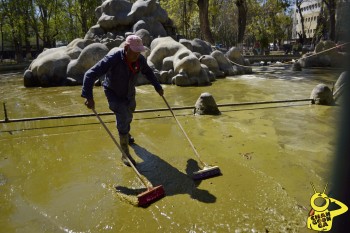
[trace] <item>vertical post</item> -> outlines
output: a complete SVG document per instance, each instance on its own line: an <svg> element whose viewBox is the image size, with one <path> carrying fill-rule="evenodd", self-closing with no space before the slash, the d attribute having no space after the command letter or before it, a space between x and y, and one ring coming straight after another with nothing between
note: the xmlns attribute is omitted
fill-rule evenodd
<svg viewBox="0 0 350 233"><path fill-rule="evenodd" d="M9 120L7 114L6 106L5 102L3 103L4 111L5 122L9 122Z"/></svg>

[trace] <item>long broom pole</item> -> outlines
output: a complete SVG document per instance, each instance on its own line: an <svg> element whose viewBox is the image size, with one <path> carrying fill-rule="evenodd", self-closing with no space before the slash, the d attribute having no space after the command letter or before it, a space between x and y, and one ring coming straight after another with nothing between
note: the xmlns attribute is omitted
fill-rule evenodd
<svg viewBox="0 0 350 233"><path fill-rule="evenodd" d="M195 148L192 142L189 138L187 134L178 120L172 109L168 103L164 96L162 96L163 99L167 106L177 123L180 128L187 139L189 143L195 154L204 167L207 167L208 165L202 161L199 154Z"/></svg>
<svg viewBox="0 0 350 233"><path fill-rule="evenodd" d="M148 189L152 189L153 187L147 179L147 181L145 180L146 178L142 176L133 164L125 153L122 149L118 142L117 142L115 138L107 127L94 108L92 108L92 110L98 119L101 124L109 135L115 144L122 153L125 158L127 159L133 170L134 170L138 177L142 182Z"/></svg>

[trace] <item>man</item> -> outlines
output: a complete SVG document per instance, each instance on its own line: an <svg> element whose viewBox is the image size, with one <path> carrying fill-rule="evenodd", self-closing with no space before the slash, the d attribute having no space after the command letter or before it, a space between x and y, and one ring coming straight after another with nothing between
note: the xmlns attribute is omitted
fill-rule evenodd
<svg viewBox="0 0 350 233"><path fill-rule="evenodd" d="M137 74L140 71L151 83L160 96L163 96L164 92L160 84L154 74L152 70L147 64L146 58L143 55L139 54L145 50L141 38L135 35L131 35L126 38L124 49L116 50L112 50L102 59L85 73L83 83L82 92L81 96L86 98L85 105L90 109L94 109L95 105L93 94L93 86L96 79L106 74L103 84L105 94L109 104L109 108L116 114L116 125L118 130L120 141L120 145L122 149L134 165L136 164L135 160L130 156L128 144L134 142L134 140L129 133L130 131L130 126L136 106L135 93L136 95L135 86ZM125 165L130 166L128 160L122 155L122 160Z"/></svg>

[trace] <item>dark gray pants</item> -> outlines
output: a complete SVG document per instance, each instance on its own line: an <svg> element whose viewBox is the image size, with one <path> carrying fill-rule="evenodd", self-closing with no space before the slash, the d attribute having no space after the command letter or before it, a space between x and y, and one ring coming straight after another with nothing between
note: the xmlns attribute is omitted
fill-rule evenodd
<svg viewBox="0 0 350 233"><path fill-rule="evenodd" d="M112 90L104 88L105 94L107 98L109 105L110 110L112 110L116 116L116 126L120 135L125 135L129 133L130 129L130 125L132 121L133 117L133 112L134 112L136 108L136 104L135 95L130 98L121 98L116 95Z"/></svg>

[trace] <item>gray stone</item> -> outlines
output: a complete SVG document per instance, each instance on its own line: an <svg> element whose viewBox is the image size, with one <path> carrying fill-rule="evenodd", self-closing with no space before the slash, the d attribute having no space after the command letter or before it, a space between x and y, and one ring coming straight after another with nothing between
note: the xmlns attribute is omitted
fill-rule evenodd
<svg viewBox="0 0 350 233"><path fill-rule="evenodd" d="M211 94L206 92L207 93L202 93L196 102L194 112L195 115L220 115L221 113L219 110L217 105L212 95Z"/></svg>
<svg viewBox="0 0 350 233"><path fill-rule="evenodd" d="M298 61L303 68L308 67L329 67L327 66L336 67L345 67L346 65L346 55L342 53L338 52L336 45L334 42L328 40L326 41L320 41L315 47L315 48L314 52L311 52L303 55Z"/></svg>
<svg viewBox="0 0 350 233"><path fill-rule="evenodd" d="M212 51L211 45L207 42L197 38L191 41L191 42L193 49L193 50L191 51L200 53L202 55L209 55Z"/></svg>
<svg viewBox="0 0 350 233"><path fill-rule="evenodd" d="M343 101L341 100L345 90L347 89L346 86L347 84L348 86L349 78L349 72L347 71L341 73L334 86L334 91L333 96L334 100L338 103L342 103Z"/></svg>
<svg viewBox="0 0 350 233"><path fill-rule="evenodd" d="M33 87L37 86L39 82L37 78L33 77L32 71L30 70L26 70L23 77L24 79L24 86L27 87Z"/></svg>
<svg viewBox="0 0 350 233"><path fill-rule="evenodd" d="M232 64L228 58L220 51L218 50L216 50L211 53L211 56L215 58L218 63L219 67L222 72L224 72L225 76L233 76L234 74L234 72Z"/></svg>
<svg viewBox="0 0 350 233"><path fill-rule="evenodd" d="M83 50L78 58L79 59L72 60L69 64L66 71L68 77L74 79L78 82L76 83L82 84L83 78L86 71L94 65L108 53L109 49L105 45L98 43L94 43L90 45L89 45Z"/></svg>
<svg viewBox="0 0 350 233"><path fill-rule="evenodd" d="M294 63L293 63L292 67L292 71L302 71L302 67L301 67L300 63L296 62Z"/></svg>
<svg viewBox="0 0 350 233"><path fill-rule="evenodd" d="M218 77L223 77L240 73L251 72L251 68L242 68L233 66L228 58L222 53L213 52L211 45L207 42L199 39L190 40L180 39L180 43L174 40L176 33L173 23L165 10L160 7L159 0L139 0L135 1L121 0L106 0L94 11L98 20L96 24L90 28L83 39L79 38L74 40L66 46L44 50L32 63L24 74L23 78L26 86L81 85L84 73L95 64L110 50L123 48L127 36L133 34L140 36L147 49L142 53L146 58L148 63L162 83L168 84L172 83L180 86L197 85L208 85ZM137 86L150 82L140 75ZM237 57L234 47L230 53L233 57Z"/></svg>
<svg viewBox="0 0 350 233"><path fill-rule="evenodd" d="M332 92L330 88L327 85L323 84L318 84L312 91L310 97L313 101L311 101L315 104L320 105L334 105L335 101L334 101Z"/></svg>
<svg viewBox="0 0 350 233"><path fill-rule="evenodd" d="M242 50L240 48L236 47L234 47L230 48L225 54L227 58L231 61L237 64L244 66L244 57L242 55Z"/></svg>
<svg viewBox="0 0 350 233"><path fill-rule="evenodd" d="M150 35L149 31L148 31L145 29L140 29L135 32L135 35L139 36L142 39L144 47L145 46L150 47L150 46L152 39L151 35Z"/></svg>
<svg viewBox="0 0 350 233"><path fill-rule="evenodd" d="M210 71L212 71L215 76L215 77L220 78L225 76L224 72L220 70L219 65L216 59L210 55L204 55L200 57L199 60L202 64L206 65Z"/></svg>

